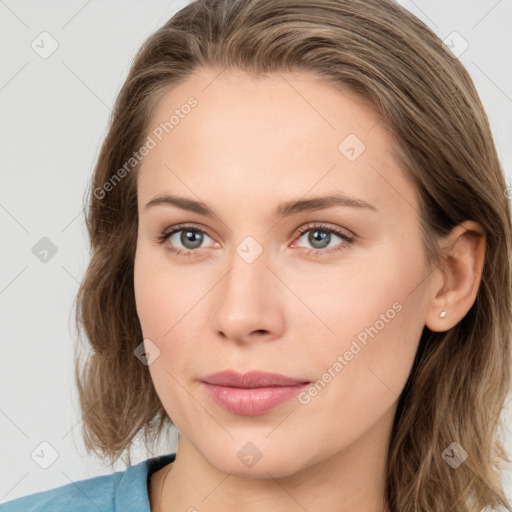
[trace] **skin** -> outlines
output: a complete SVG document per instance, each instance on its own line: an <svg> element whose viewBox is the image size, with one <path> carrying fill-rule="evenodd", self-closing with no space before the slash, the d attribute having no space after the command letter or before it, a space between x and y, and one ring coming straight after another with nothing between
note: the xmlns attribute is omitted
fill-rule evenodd
<svg viewBox="0 0 512 512"><path fill-rule="evenodd" d="M399 396L410 373L423 326L441 332L455 325L467 312L476 298L484 256L485 237L479 224L467 221L455 228L441 244L454 249L442 269L429 270L421 242L416 191L391 156L392 139L383 122L370 106L349 90L339 91L308 72L281 73L257 78L241 72L201 69L162 97L148 130L163 122L192 95L199 104L144 157L138 178L139 225L134 280L137 309L144 337L159 347L160 354L148 367L163 406L180 432L176 461L150 476L151 511L261 511L384 511L385 464L392 424ZM375 323L395 302L402 307L335 376L307 405L294 398L259 416L241 416L222 410L205 394L199 379L222 369L235 369L242 373L256 368L314 382L346 352L357 335ZM272 211L280 202L326 195L336 191L369 202L376 210L343 206L297 213L281 219L273 218ZM351 245L332 233L328 247L311 254L314 228L302 235L296 230L313 222L340 228L355 236ZM171 194L205 202L216 215L212 217L166 205L144 208L149 201L160 194ZM185 221L208 231L199 249L180 240L180 232L160 245L156 240L161 233ZM353 162L346 158L337 147L349 134L355 134L367 147ZM250 264L235 250L247 236L253 237L264 251ZM248 441L257 447L262 458L250 468L244 465L236 454ZM194 253L188 257L167 252L166 245Z"/></svg>

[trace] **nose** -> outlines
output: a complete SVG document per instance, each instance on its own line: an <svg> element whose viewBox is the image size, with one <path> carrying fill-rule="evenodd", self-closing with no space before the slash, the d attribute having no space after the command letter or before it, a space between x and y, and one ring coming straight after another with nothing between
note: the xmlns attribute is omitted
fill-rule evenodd
<svg viewBox="0 0 512 512"><path fill-rule="evenodd" d="M231 261L231 269L216 287L214 321L214 328L219 336L240 343L247 343L259 340L272 340L282 336L285 322L282 299L284 286L276 276L275 271L268 268L268 259L264 251L256 260L249 263L235 253Z"/></svg>

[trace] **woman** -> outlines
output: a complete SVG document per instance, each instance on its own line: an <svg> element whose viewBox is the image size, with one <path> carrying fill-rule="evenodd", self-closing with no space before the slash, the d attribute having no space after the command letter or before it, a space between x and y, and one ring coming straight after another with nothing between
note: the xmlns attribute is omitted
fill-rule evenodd
<svg viewBox="0 0 512 512"><path fill-rule="evenodd" d="M432 511L480 511L484 507L509 507L499 480L500 461L508 460L499 439L500 415L510 383L511 272L511 217L505 182L484 110L467 71L424 24L392 1L200 0L183 8L144 43L121 90L93 177L87 220L93 255L78 296L77 319L92 345L92 353L76 364L87 448L114 461L128 452L135 436L142 432L148 445L173 423L180 434L176 453L151 458L116 474L81 481L3 504L0 510L207 511L221 510Z"/></svg>

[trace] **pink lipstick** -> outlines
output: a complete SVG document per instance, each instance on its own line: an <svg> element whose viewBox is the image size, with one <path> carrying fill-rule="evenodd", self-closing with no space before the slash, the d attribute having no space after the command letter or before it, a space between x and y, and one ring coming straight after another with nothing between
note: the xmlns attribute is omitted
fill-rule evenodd
<svg viewBox="0 0 512 512"><path fill-rule="evenodd" d="M280 374L257 371L251 371L245 374L240 374L230 369L207 376L202 380L203 386L211 399L218 405L229 412L240 415L253 416L263 414L269 411L285 401L295 396L305 387L311 383L304 379L295 379Z"/></svg>

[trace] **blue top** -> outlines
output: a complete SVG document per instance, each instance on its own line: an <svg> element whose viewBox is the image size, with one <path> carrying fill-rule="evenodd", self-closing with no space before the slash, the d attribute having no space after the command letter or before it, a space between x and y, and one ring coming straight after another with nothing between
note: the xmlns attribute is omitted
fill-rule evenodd
<svg viewBox="0 0 512 512"><path fill-rule="evenodd" d="M148 491L148 484L150 475L175 460L176 453L151 458L129 467L125 470L108 475L94 477L15 499L0 505L0 512L143 512L150 512L150 505Z"/></svg>

